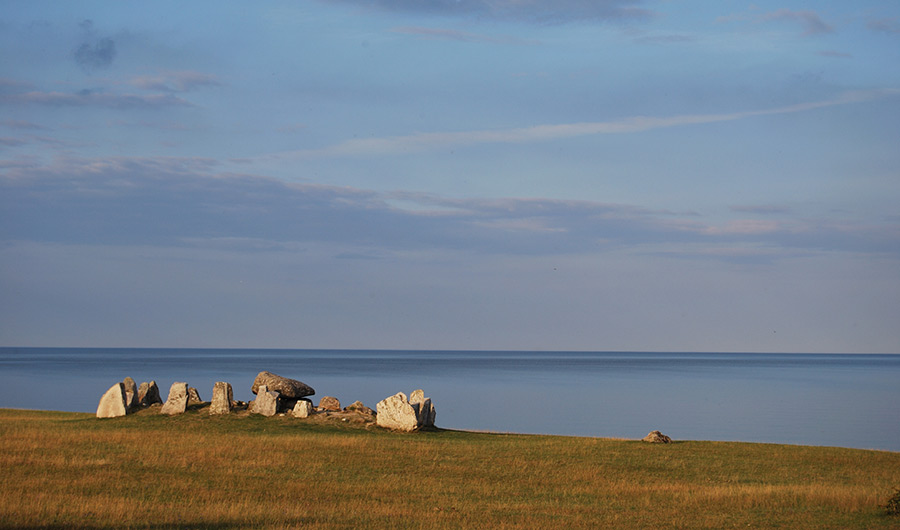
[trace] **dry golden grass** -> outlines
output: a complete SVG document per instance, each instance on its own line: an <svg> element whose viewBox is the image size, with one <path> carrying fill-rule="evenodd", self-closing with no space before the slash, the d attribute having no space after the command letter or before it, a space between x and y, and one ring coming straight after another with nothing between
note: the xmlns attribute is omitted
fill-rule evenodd
<svg viewBox="0 0 900 530"><path fill-rule="evenodd" d="M654 445L631 441L563 437L483 434L447 431L400 435L371 427L278 417L210 417L201 409L172 419L149 412L103 421L85 414L0 410L0 527L7 528L521 528L643 528L651 526L662 528L899 528L900 518L886 516L881 508L900 480L900 453L831 448L732 443L694 442Z"/></svg>

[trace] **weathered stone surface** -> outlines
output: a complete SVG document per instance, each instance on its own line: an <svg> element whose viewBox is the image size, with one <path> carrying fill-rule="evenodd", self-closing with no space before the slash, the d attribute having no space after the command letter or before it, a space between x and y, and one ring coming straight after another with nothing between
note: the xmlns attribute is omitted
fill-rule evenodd
<svg viewBox="0 0 900 530"><path fill-rule="evenodd" d="M225 382L215 382L212 394L212 399L209 414L227 414L231 412L233 407L233 393L232 384Z"/></svg>
<svg viewBox="0 0 900 530"><path fill-rule="evenodd" d="M188 404L202 403L203 401L199 394L198 390L194 387L188 387Z"/></svg>
<svg viewBox="0 0 900 530"><path fill-rule="evenodd" d="M656 430L651 432L646 436L641 440L645 442L656 443L671 443L672 441L670 437L661 433L660 431Z"/></svg>
<svg viewBox="0 0 900 530"><path fill-rule="evenodd" d="M101 397L96 414L97 418L107 418L123 416L127 414L125 390L123 383L116 383Z"/></svg>
<svg viewBox="0 0 900 530"><path fill-rule="evenodd" d="M417 408L410 404L405 394L399 391L398 393L382 400L376 405L377 413L376 422L379 426L391 429L403 431L415 431L419 426Z"/></svg>
<svg viewBox="0 0 900 530"><path fill-rule="evenodd" d="M185 412L188 400L188 384L184 382L174 382L171 387L167 399L160 412L163 414L171 415L180 414Z"/></svg>
<svg viewBox="0 0 900 530"><path fill-rule="evenodd" d="M138 404L143 407L146 407L158 403L163 403L160 396L159 389L155 380L148 383L142 382L138 390Z"/></svg>
<svg viewBox="0 0 900 530"><path fill-rule="evenodd" d="M274 416L278 411L280 393L268 390L266 385L262 385L258 387L257 398L253 402L251 412L256 414L260 414L266 416Z"/></svg>
<svg viewBox="0 0 900 530"><path fill-rule="evenodd" d="M375 411L370 408L366 406L360 401L356 401L344 409L345 412L355 412L367 415L375 415Z"/></svg>
<svg viewBox="0 0 900 530"><path fill-rule="evenodd" d="M265 385L271 391L277 392L282 396L288 398L297 399L315 394L314 389L299 381L280 376L267 371L263 371L258 374L253 383L251 390L254 394L258 394L258 390L260 386Z"/></svg>
<svg viewBox="0 0 900 530"><path fill-rule="evenodd" d="M318 410L323 411L341 411L341 406L340 401L336 398L331 396L323 396L318 407Z"/></svg>
<svg viewBox="0 0 900 530"><path fill-rule="evenodd" d="M139 403L138 398L138 388L134 379L130 377L126 377L123 381L125 392L125 396L126 409L131 410L137 407Z"/></svg>
<svg viewBox="0 0 900 530"><path fill-rule="evenodd" d="M311 415L315 412L312 402L306 399L301 399L296 402L293 408L292 413L293 416L299 418L305 418Z"/></svg>
<svg viewBox="0 0 900 530"><path fill-rule="evenodd" d="M429 426L428 427L434 426L436 416L436 412L431 399L424 396L424 390L418 389L412 392L409 399L410 404L414 406L418 405L417 410L417 415L419 427Z"/></svg>

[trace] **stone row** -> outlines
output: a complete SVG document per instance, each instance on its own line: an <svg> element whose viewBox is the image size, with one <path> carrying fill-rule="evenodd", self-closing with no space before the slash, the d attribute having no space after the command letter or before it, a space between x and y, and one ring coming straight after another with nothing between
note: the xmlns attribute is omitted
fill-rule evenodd
<svg viewBox="0 0 900 530"><path fill-rule="evenodd" d="M375 417L377 425L394 430L411 431L434 426L436 412L430 398L426 398L422 390L414 390L408 398L402 391L377 403L377 412L357 401L342 410L339 399L325 395L316 408L307 397L316 394L313 388L299 381L283 377L264 370L257 375L250 390L257 398L246 405L250 413L271 416L281 413L303 418L319 413L351 412L364 417ZM166 401L162 402L156 382L143 383L138 387L132 378L126 377L124 381L115 384L101 397L96 414L98 418L122 417L139 409L161 404L160 414L173 415L184 413L189 404L202 402L197 390L184 382L174 382L170 388ZM231 413L240 403L234 401L232 385L226 382L215 382L209 412L214 415Z"/></svg>

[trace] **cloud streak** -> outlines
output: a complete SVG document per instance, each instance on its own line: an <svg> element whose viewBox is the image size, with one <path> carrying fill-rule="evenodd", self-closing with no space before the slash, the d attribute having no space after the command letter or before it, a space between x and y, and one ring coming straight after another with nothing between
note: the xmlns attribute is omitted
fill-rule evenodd
<svg viewBox="0 0 900 530"><path fill-rule="evenodd" d="M32 91L23 93L9 94L0 94L0 105L39 105L55 107L100 107L118 109L174 107L193 106L190 102L182 98L169 94L153 94L149 95L133 94L117 94L85 90L73 93Z"/></svg>
<svg viewBox="0 0 900 530"><path fill-rule="evenodd" d="M714 222L693 214L590 201L513 198L462 199L407 192L388 193L344 187L291 183L255 175L221 173L217 161L201 158L120 158L88 159L60 157L51 165L10 166L0 177L0 241L66 242L80 244L180 246L229 245L251 251L261 246L294 250L308 243L327 244L342 253L376 255L409 250L511 255L601 254L612 250L645 253L661 248L702 249L694 255L704 259L722 248L765 248L769 257L824 251L893 255L900 253L900 228L896 224L874 225L834 219L797 219L770 207L735 207L738 217ZM740 214L768 213L765 219L748 219Z"/></svg>
<svg viewBox="0 0 900 530"><path fill-rule="evenodd" d="M517 144L541 142L603 134L628 134L664 128L732 121L761 116L795 113L900 95L900 89L883 89L879 90L847 92L832 99L759 110L717 114L695 114L666 117L636 116L614 121L559 124L549 124L520 128L450 132L430 132L399 136L355 139L319 149L294 151L269 155L270 158L296 158L395 155L481 144Z"/></svg>
<svg viewBox="0 0 900 530"><path fill-rule="evenodd" d="M515 20L543 24L554 24L578 21L595 21L645 20L655 17L654 12L640 6L644 3L640 0L532 0L528 1L512 0L341 0L345 3L389 11L436 15L474 17L503 20Z"/></svg>
<svg viewBox="0 0 900 530"><path fill-rule="evenodd" d="M539 41L527 40L514 37L504 36L499 37L472 33L458 30L439 28L434 28L409 26L391 28L391 32L410 35L426 39L439 40L445 40L463 42L521 45L539 44Z"/></svg>

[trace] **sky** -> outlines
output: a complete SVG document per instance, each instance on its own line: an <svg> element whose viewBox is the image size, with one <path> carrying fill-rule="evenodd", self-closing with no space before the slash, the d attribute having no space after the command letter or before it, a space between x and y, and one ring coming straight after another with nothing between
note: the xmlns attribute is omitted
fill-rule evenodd
<svg viewBox="0 0 900 530"><path fill-rule="evenodd" d="M0 346L307 348L899 353L900 336L900 3L883 1L509 0L311 0L242 2L22 1L0 2Z"/></svg>

